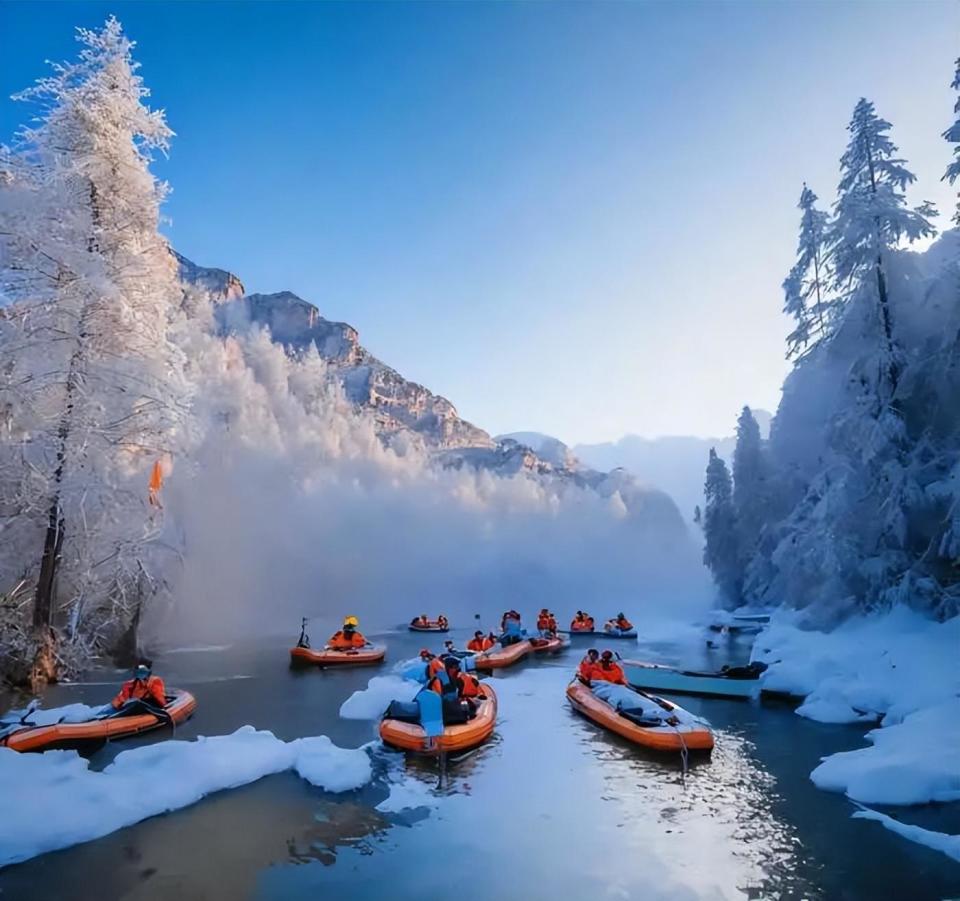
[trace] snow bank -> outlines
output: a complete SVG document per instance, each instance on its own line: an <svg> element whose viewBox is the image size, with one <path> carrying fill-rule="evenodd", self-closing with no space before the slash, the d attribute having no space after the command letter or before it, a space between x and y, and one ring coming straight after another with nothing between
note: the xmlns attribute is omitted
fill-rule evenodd
<svg viewBox="0 0 960 901"><path fill-rule="evenodd" d="M909 713L960 694L960 667L957 662L960 645L960 617L938 624L906 608L897 608L885 615L852 619L831 632L806 631L798 627L796 616L783 611L775 615L768 629L756 639L754 658L770 664L761 681L765 689L806 696L806 703L797 711L802 715L828 722L859 722L866 715L885 716L885 725L899 722Z"/></svg>
<svg viewBox="0 0 960 901"><path fill-rule="evenodd" d="M960 617L938 624L906 608L898 608L885 615L853 619L829 633L801 630L794 615L778 613L756 643L754 658L770 664L762 679L763 688L807 696L798 714L824 722L856 722L881 720L883 728L868 733L869 747L832 755L813 771L812 779L820 788L843 792L860 802L906 805L960 799L960 663Z"/></svg>
<svg viewBox="0 0 960 901"><path fill-rule="evenodd" d="M907 839L941 852L960 862L960 836L954 836L929 830L913 825L903 823L877 811L865 809L854 813L853 817L880 822L886 828Z"/></svg>
<svg viewBox="0 0 960 901"><path fill-rule="evenodd" d="M900 724L872 731L866 735L872 746L827 757L811 774L811 779L819 788L843 792L856 801L867 804L908 805L930 801L945 802L960 800L960 697L909 714Z"/></svg>
<svg viewBox="0 0 960 901"><path fill-rule="evenodd" d="M372 677L367 688L356 691L341 705L340 716L345 719L374 720L379 718L386 710L392 700L412 701L422 687L420 683L411 679L395 675ZM422 671L425 667L420 662L419 666Z"/></svg>
<svg viewBox="0 0 960 901"><path fill-rule="evenodd" d="M193 804L212 792L244 785L270 774L294 768L306 779L332 792L354 789L370 779L370 762L366 749L342 750L323 737L284 742L268 732L245 726L230 735L199 738L192 742L171 740L122 752L103 772L90 771L88 761L72 751L50 751L43 754L22 754L0 747L0 793L6 810L16 814L0 819L0 867L51 851L97 838L147 818Z"/></svg>

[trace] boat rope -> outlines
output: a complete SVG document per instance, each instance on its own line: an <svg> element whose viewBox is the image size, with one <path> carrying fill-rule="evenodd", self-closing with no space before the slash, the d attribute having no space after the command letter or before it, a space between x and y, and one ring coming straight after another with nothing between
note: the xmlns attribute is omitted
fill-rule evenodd
<svg viewBox="0 0 960 901"><path fill-rule="evenodd" d="M681 765L681 783L685 788L686 782L686 778L688 771L689 755L689 751L684 738L680 730L676 724L672 726L678 736L681 747L680 753Z"/></svg>

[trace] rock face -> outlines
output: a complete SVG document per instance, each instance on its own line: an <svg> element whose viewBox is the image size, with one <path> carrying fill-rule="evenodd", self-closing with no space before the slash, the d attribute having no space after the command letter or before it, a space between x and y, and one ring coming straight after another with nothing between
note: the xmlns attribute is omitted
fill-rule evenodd
<svg viewBox="0 0 960 901"><path fill-rule="evenodd" d="M358 406L372 411L385 438L403 429L409 429L421 437L429 448L440 449L467 447L493 448L495 443L485 431L460 418L451 402L416 383L409 381L369 353L360 343L357 330L348 324L325 319L315 306L289 291L272 294L251 294L220 303L216 309L216 318L222 334L242 332L254 326L269 328L273 339L292 353L299 353L314 345L340 383L347 398ZM203 273L220 271L193 268Z"/></svg>
<svg viewBox="0 0 960 901"><path fill-rule="evenodd" d="M195 286L207 292L216 303L242 297L246 293L243 284L236 276L229 272L221 269L200 267L195 264L175 251L171 250L179 267L179 275L181 281Z"/></svg>

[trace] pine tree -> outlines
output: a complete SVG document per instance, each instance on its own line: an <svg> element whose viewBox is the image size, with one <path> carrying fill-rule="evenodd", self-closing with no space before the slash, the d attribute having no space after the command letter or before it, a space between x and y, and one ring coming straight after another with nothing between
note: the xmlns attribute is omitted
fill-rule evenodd
<svg viewBox="0 0 960 901"><path fill-rule="evenodd" d="M954 105L955 121L942 135L945 140L955 145L953 151L954 159L948 166L942 180L947 180L952 186L960 175L960 95ZM960 58L958 58L954 78L950 86L960 93ZM957 208L953 217L953 222L960 227L960 199L958 199Z"/></svg>
<svg viewBox="0 0 960 901"><path fill-rule="evenodd" d="M738 529L738 544L745 566L756 547L764 524L767 511L768 478L767 465L759 427L749 407L744 405L737 426L737 440L733 457L733 503Z"/></svg>
<svg viewBox="0 0 960 901"><path fill-rule="evenodd" d="M85 611L99 618L97 629L104 632L132 614L150 577L139 549L154 528L140 485L155 460L172 449L185 391L181 356L168 337L168 327L182 300L173 259L158 229L160 204L166 191L149 171L152 149L165 150L171 134L162 114L144 106L146 91L131 55L132 44L112 17L100 31L77 30L83 47L78 62L53 66L53 73L16 98L41 105L37 125L20 132L18 145L3 157L4 185L20 202L3 204L0 221L2 290L18 307L9 321L17 332L10 366L21 371L20 385L32 385L32 395L21 398L16 412L31 440L24 450L36 475L34 489L46 498L33 615L36 630L50 630L59 608L58 593L65 589L75 630ZM22 506L25 521L35 512L36 503ZM60 584L65 566L68 584Z"/></svg>
<svg viewBox="0 0 960 901"><path fill-rule="evenodd" d="M914 209L907 208L904 189L916 179L896 155L897 149L888 136L891 124L877 116L873 104L862 98L856 106L849 126L850 140L841 160L841 178L828 239L830 250L829 259L837 286L852 296L864 289L873 294L878 308L886 358L884 367L889 395L895 395L901 368L897 351L888 289L887 256L903 237L910 241L936 233L928 218L936 213L928 203Z"/></svg>
<svg viewBox="0 0 960 901"><path fill-rule="evenodd" d="M725 463L712 447L706 471L705 488L704 531L705 537L704 562L711 571L724 606L733 608L739 605L741 597L742 573L738 541L737 525L733 502L733 491L730 475Z"/></svg>
<svg viewBox="0 0 960 901"><path fill-rule="evenodd" d="M796 327L788 337L788 358L806 348L814 337L823 338L827 333L827 317L830 305L827 296L829 277L825 256L828 215L814 207L818 196L804 184L798 205L802 211L797 260L783 284L785 299L783 311L795 319Z"/></svg>

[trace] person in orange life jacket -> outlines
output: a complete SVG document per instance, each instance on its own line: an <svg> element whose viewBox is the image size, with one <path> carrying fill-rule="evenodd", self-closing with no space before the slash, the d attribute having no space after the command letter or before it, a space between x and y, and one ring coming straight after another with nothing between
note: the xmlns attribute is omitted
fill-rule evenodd
<svg viewBox="0 0 960 901"><path fill-rule="evenodd" d="M166 702L164 681L158 676L152 675L152 662L145 658L141 658L134 671L134 678L125 682L116 697L112 700L111 705L114 709L118 709L130 700L140 700L159 707L164 707Z"/></svg>
<svg viewBox="0 0 960 901"><path fill-rule="evenodd" d="M358 621L356 617L350 616L345 619L343 628L335 633L327 642L327 647L336 650L350 650L364 647L367 643L365 637L356 629Z"/></svg>
<svg viewBox="0 0 960 901"><path fill-rule="evenodd" d="M425 677L428 684L437 673L444 668L443 661L427 649L422 649L419 656L426 666L425 673Z"/></svg>
<svg viewBox="0 0 960 901"><path fill-rule="evenodd" d="M578 667L578 677L588 684L593 677L593 672L599 665L599 653L595 648L590 648Z"/></svg>
<svg viewBox="0 0 960 901"><path fill-rule="evenodd" d="M476 630L473 637L467 644L466 649L474 652L481 653L489 648L493 643L488 643L488 639L484 636L482 631Z"/></svg>
<svg viewBox="0 0 960 901"><path fill-rule="evenodd" d="M594 622L593 618L583 612L578 610L574 619L571 624L571 631L592 631L594 627Z"/></svg>
<svg viewBox="0 0 960 901"><path fill-rule="evenodd" d="M459 697L459 686L456 674L459 670L459 662L454 658L449 658L445 661L440 661L439 658L434 658L440 665L428 679L427 689L438 694L446 701L457 701Z"/></svg>
<svg viewBox="0 0 960 901"><path fill-rule="evenodd" d="M606 681L617 684L624 685L628 684L622 669L613 659L612 651L606 650L602 652L599 665L594 668L591 675L591 679L597 681Z"/></svg>
<svg viewBox="0 0 960 901"><path fill-rule="evenodd" d="M438 625L441 629L446 629L449 627L449 623L446 617L442 614L440 614L437 621Z"/></svg>
<svg viewBox="0 0 960 901"><path fill-rule="evenodd" d="M551 617L547 608L542 608L538 616L537 623L537 629L541 631L545 631L549 630Z"/></svg>
<svg viewBox="0 0 960 901"><path fill-rule="evenodd" d="M623 631L630 631L633 627L631 622L625 618L624 614L621 611L614 622L615 626Z"/></svg>

